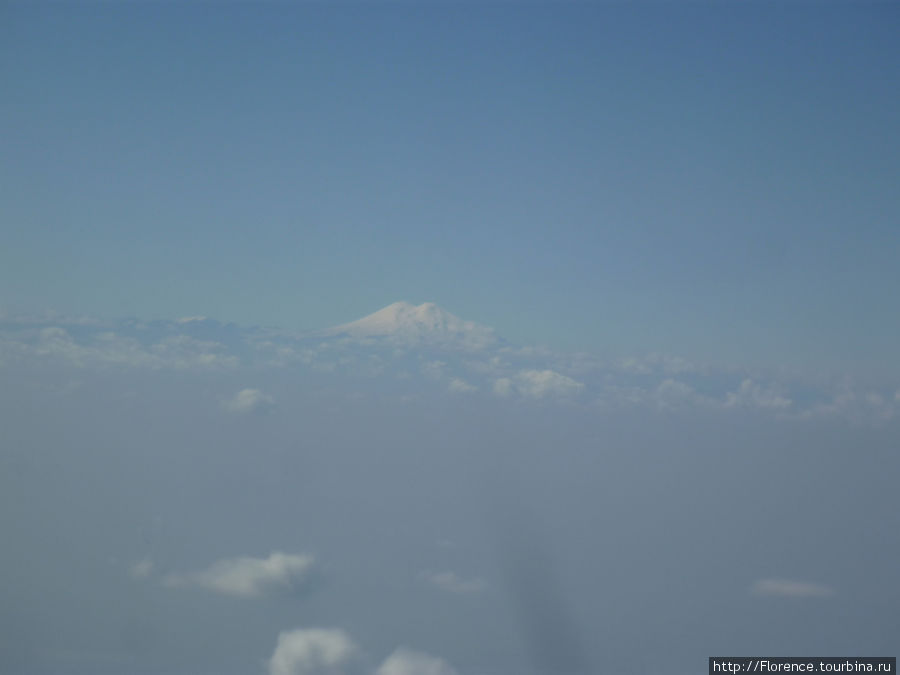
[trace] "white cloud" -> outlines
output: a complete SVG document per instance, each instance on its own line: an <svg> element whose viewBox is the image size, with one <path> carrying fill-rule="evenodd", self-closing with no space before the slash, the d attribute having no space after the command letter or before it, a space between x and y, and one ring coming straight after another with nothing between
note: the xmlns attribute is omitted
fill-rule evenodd
<svg viewBox="0 0 900 675"><path fill-rule="evenodd" d="M233 397L224 404L226 409L232 412L242 414L256 412L264 412L273 408L275 403L273 398L257 389L246 388L236 393Z"/></svg>
<svg viewBox="0 0 900 675"><path fill-rule="evenodd" d="M197 587L221 594L242 597L257 597L265 595L286 594L292 593L308 587L315 565L314 558L308 555L296 555L274 552L267 558L240 557L218 561L203 571L182 575L168 575L164 581L165 586L177 588L184 587Z"/></svg>
<svg viewBox="0 0 900 675"><path fill-rule="evenodd" d="M756 582L751 588L751 592L757 595L780 597L802 598L827 597L834 595L834 591L828 587L806 582L781 579L764 579Z"/></svg>
<svg viewBox="0 0 900 675"><path fill-rule="evenodd" d="M868 422L873 423L885 422L893 418L897 411L895 402L876 392L861 392L849 390L843 390L833 396L830 402L816 405L801 413L800 418L814 418L832 416L839 416L856 423Z"/></svg>
<svg viewBox="0 0 900 675"><path fill-rule="evenodd" d="M339 629L296 629L289 631L284 631L279 634L275 650L268 662L268 675L347 675L358 659L359 650L346 633Z"/></svg>
<svg viewBox="0 0 900 675"><path fill-rule="evenodd" d="M725 407L751 407L778 410L788 409L792 404L791 400L773 388L765 388L751 379L744 379L737 391L727 393L725 403Z"/></svg>
<svg viewBox="0 0 900 675"><path fill-rule="evenodd" d="M377 670L375 675L456 675L457 671L442 659L426 654L409 650L401 647L388 657Z"/></svg>
<svg viewBox="0 0 900 675"><path fill-rule="evenodd" d="M469 393L477 390L476 386L472 385L460 378L453 378L448 385L449 391L457 393Z"/></svg>
<svg viewBox="0 0 900 675"><path fill-rule="evenodd" d="M560 396L575 394L583 389L584 385L571 378L551 370L526 370L519 373L517 377L517 388L521 394L538 398L551 395Z"/></svg>
<svg viewBox="0 0 900 675"><path fill-rule="evenodd" d="M671 379L666 379L657 386L654 395L657 405L663 408L670 408L679 407L689 403L698 402L699 398L694 389L685 383Z"/></svg>
<svg viewBox="0 0 900 675"><path fill-rule="evenodd" d="M157 369L167 368L184 369L215 369L234 368L239 362L236 356L225 354L225 346L218 342L198 340L187 335L176 335L167 337L149 346L144 346L139 340L108 331L93 334L90 339L78 341L65 329L59 326L48 326L38 332L34 341L16 341L15 346L21 354L60 360L80 368L93 365L131 367Z"/></svg>
<svg viewBox="0 0 900 675"><path fill-rule="evenodd" d="M279 634L275 650L267 663L269 675L361 675L364 671L361 665L363 653L344 630L329 628L311 628L284 631ZM395 650L375 671L365 670L372 675L457 675L457 671L442 659L402 647Z"/></svg>
<svg viewBox="0 0 900 675"><path fill-rule="evenodd" d="M439 590L456 594L470 594L484 592L487 588L487 584L483 579L479 578L469 580L463 579L451 571L444 571L440 572L422 572L419 577Z"/></svg>
<svg viewBox="0 0 900 675"><path fill-rule="evenodd" d="M155 564L149 559L144 559L133 564L130 569L129 572L132 578L139 579L147 578L152 572Z"/></svg>
<svg viewBox="0 0 900 675"><path fill-rule="evenodd" d="M571 378L549 369L541 370L529 370L521 370L514 378L499 378L494 381L493 390L496 395L506 396L514 391L523 397L540 398L551 396L564 396L577 394L584 388L583 384Z"/></svg>

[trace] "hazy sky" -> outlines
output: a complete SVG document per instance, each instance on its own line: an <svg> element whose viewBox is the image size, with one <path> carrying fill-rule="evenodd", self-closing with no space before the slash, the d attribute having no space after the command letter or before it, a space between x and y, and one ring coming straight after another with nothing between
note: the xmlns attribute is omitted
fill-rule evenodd
<svg viewBox="0 0 900 675"><path fill-rule="evenodd" d="M896 178L900 171L900 8L894 3L619 4L615 3L244 3L4 3L0 31L2 154L0 182L0 306L15 312L42 310L110 316L173 317L202 314L248 323L310 329L345 322L397 300L434 301L518 341L611 352L659 350L719 361L897 371L900 228Z"/></svg>
<svg viewBox="0 0 900 675"><path fill-rule="evenodd" d="M6 2L0 10L0 674L30 675L694 675L715 655L891 656L900 649L900 515L895 496L900 467L900 3L546 3Z"/></svg>

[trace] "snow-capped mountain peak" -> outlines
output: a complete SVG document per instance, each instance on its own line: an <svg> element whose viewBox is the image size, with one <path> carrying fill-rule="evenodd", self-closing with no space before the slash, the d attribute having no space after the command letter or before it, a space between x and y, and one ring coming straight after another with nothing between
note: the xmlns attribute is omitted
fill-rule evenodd
<svg viewBox="0 0 900 675"><path fill-rule="evenodd" d="M460 318L442 309L432 302L427 302L417 306L401 300L358 320L332 328L326 333L333 336L342 335L363 339L381 339L406 345L427 344L466 349L481 349L497 341L492 329Z"/></svg>

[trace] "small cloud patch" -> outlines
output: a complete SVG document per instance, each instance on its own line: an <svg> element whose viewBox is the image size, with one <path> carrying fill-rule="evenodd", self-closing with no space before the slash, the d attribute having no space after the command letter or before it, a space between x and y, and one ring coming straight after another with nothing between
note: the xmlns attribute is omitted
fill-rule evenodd
<svg viewBox="0 0 900 675"><path fill-rule="evenodd" d="M289 595L303 590L309 587L315 566L314 557L307 555L296 555L274 552L267 558L240 557L218 561L205 570L188 574L171 574L164 579L164 585L173 588L194 587L225 595L249 598L271 595Z"/></svg>
<svg viewBox="0 0 900 675"><path fill-rule="evenodd" d="M507 396L514 392L521 396L531 398L562 397L579 394L584 388L584 384L550 369L540 370L531 369L519 371L513 378L499 378L494 381L493 388L494 393L499 396Z"/></svg>
<svg viewBox="0 0 900 675"><path fill-rule="evenodd" d="M742 407L759 408L773 410L784 410L792 406L792 401L775 388L766 388L750 379L744 379L737 391L727 393L725 407Z"/></svg>
<svg viewBox="0 0 900 675"><path fill-rule="evenodd" d="M232 398L225 402L224 407L230 412L238 414L261 413L271 411L275 406L274 398L264 393L257 389L247 388L236 393Z"/></svg>

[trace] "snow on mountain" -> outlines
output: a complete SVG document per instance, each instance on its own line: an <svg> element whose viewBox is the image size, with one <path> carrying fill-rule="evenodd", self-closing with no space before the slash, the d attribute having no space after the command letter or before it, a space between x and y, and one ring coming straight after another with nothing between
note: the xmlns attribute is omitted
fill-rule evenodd
<svg viewBox="0 0 900 675"><path fill-rule="evenodd" d="M323 334L329 336L347 336L357 339L380 339L407 346L426 345L469 350L483 349L496 343L497 339L491 328L458 317L429 302L416 306L407 302L397 302L356 321L334 327Z"/></svg>
<svg viewBox="0 0 900 675"><path fill-rule="evenodd" d="M836 415L849 420L882 423L900 417L900 392L891 380L874 389L842 384L832 386L795 379L786 381L735 366L727 370L692 364L681 358L655 354L604 361L587 354L568 354L544 348L514 346L497 337L490 328L460 318L429 302L417 306L399 301L361 319L323 331L304 333L226 323L201 317L166 320L68 318L57 316L0 316L0 370L51 365L106 372L120 368L206 372L254 373L254 379L269 368L300 369L326 377L350 377L354 388L367 380L378 392L414 392L417 382L458 395L483 395L526 400L550 399L592 401L599 409L616 410L641 406L670 411L695 409L733 411L754 410L805 419ZM224 408L237 412L271 406L270 396L243 384L238 396Z"/></svg>

